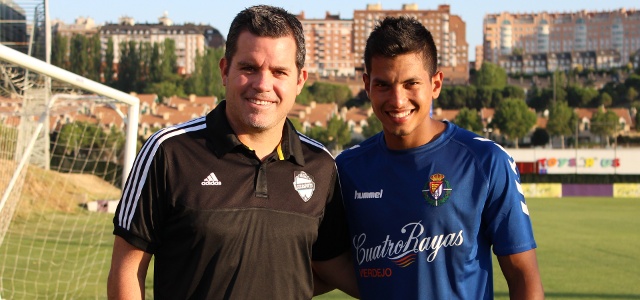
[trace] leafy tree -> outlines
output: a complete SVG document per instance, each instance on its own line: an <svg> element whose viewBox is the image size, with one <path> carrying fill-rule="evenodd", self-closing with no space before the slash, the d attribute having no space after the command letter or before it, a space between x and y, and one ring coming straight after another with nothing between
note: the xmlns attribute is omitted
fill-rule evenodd
<svg viewBox="0 0 640 300"><path fill-rule="evenodd" d="M461 86L445 86L441 91L437 103L437 107L444 109L457 109L465 106L466 101L465 100L465 93Z"/></svg>
<svg viewBox="0 0 640 300"><path fill-rule="evenodd" d="M469 109L465 107L459 110L459 112L454 121L454 123L461 127L474 132L481 134L483 129L482 119L480 118L476 109Z"/></svg>
<svg viewBox="0 0 640 300"><path fill-rule="evenodd" d="M524 99L525 97L525 91L521 88L517 86L511 85L506 85L502 90L502 94L504 98L513 98Z"/></svg>
<svg viewBox="0 0 640 300"><path fill-rule="evenodd" d="M627 106L634 102L638 97L638 92L634 87L630 87L627 90L626 94L625 92L625 100L627 101L627 105L624 106Z"/></svg>
<svg viewBox="0 0 640 300"><path fill-rule="evenodd" d="M565 147L564 141L565 137L574 134L576 129L575 125L577 121L577 116L574 110L568 106L566 102L562 101L558 101L551 105L549 112L549 118L547 123L546 128L548 132L551 136L559 136L561 139L561 148L564 149Z"/></svg>
<svg viewBox="0 0 640 300"><path fill-rule="evenodd" d="M176 74L177 76L177 59L175 41L172 39L165 39L162 48L160 66L161 81L173 79Z"/></svg>
<svg viewBox="0 0 640 300"><path fill-rule="evenodd" d="M149 60L150 62L149 67L149 71L150 81L153 83L157 83L162 81L162 73L160 68L161 56L160 51L161 53L161 48L160 44L156 42L157 43L153 43L153 44Z"/></svg>
<svg viewBox="0 0 640 300"><path fill-rule="evenodd" d="M111 151L121 152L124 142L124 134L113 126L109 134L96 124L85 122L75 122L63 125L59 132L55 133L57 141L52 151L59 156L73 157L82 156L92 158L96 160L103 160L107 158L113 159L115 155Z"/></svg>
<svg viewBox="0 0 640 300"><path fill-rule="evenodd" d="M140 91L145 89L145 88L150 82L151 77L150 72L150 68L152 63L151 59L152 53L152 46L150 42L141 42L138 44L139 64L138 81L136 85L136 90Z"/></svg>
<svg viewBox="0 0 640 300"><path fill-rule="evenodd" d="M168 99L173 96L185 97L186 95L183 89L182 81L162 81L164 82L155 83L151 84L148 88L146 88L145 92L150 93L155 93L160 100L161 98L164 103Z"/></svg>
<svg viewBox="0 0 640 300"><path fill-rule="evenodd" d="M493 90L492 88L481 86L477 86L476 101L476 102L478 106L476 106L477 109L486 108L491 108Z"/></svg>
<svg viewBox="0 0 640 300"><path fill-rule="evenodd" d="M590 131L594 134L599 135L605 138L606 144L608 147L610 144L610 137L614 135L619 129L618 116L612 111L605 111L603 107L600 107L597 112L594 113L590 121L591 121Z"/></svg>
<svg viewBox="0 0 640 300"><path fill-rule="evenodd" d="M480 70L476 74L475 78L474 83L477 87L488 87L502 89L506 86L507 82L507 76L506 71L497 65L486 61L482 63Z"/></svg>
<svg viewBox="0 0 640 300"><path fill-rule="evenodd" d="M89 58L88 66L88 70L87 74L88 78L99 83L100 79L102 70L102 66L101 43L99 34L93 34L88 40L89 49L88 50L88 60Z"/></svg>
<svg viewBox="0 0 640 300"><path fill-rule="evenodd" d="M588 87L586 88L576 85L571 85L566 88L566 90L568 105L572 107L586 107L595 100L598 96L598 91L593 88Z"/></svg>
<svg viewBox="0 0 640 300"><path fill-rule="evenodd" d="M552 76L552 86L551 84L552 92L552 101L566 101L567 97L567 93L565 89L567 85L567 81L566 77L564 73L559 71L555 71Z"/></svg>
<svg viewBox="0 0 640 300"><path fill-rule="evenodd" d="M302 88L301 92L296 98L296 103L304 105L308 105L313 101L315 101L313 96L310 91L308 83L305 83L304 87Z"/></svg>
<svg viewBox="0 0 640 300"><path fill-rule="evenodd" d="M76 34L71 37L71 42L69 64L69 71L84 77L88 77L88 74L90 67L89 57L87 49L89 48L87 39L85 35Z"/></svg>
<svg viewBox="0 0 640 300"><path fill-rule="evenodd" d="M606 92L603 92L598 96L597 101L594 106L600 106L609 107L612 105L613 101L612 97Z"/></svg>
<svg viewBox="0 0 640 300"><path fill-rule="evenodd" d="M550 138L548 133L546 129L540 128L536 128L533 133L531 138L531 142L533 146L543 146L549 143Z"/></svg>
<svg viewBox="0 0 640 300"><path fill-rule="evenodd" d="M305 134L323 144L328 148L334 150L340 150L351 141L351 134L348 125L336 115L335 115L328 120L326 128L319 126L313 126L307 130Z"/></svg>
<svg viewBox="0 0 640 300"><path fill-rule="evenodd" d="M514 141L516 149L518 147L518 140L526 135L535 124L537 118L535 113L531 111L523 100L510 98L502 101L497 108L492 122L493 126L497 127L505 136Z"/></svg>
<svg viewBox="0 0 640 300"><path fill-rule="evenodd" d="M350 129L348 125L345 121L340 119L338 115L334 115L327 123L327 135L329 140L327 145L331 148L335 150L343 150L344 145L348 144L351 140L351 134Z"/></svg>
<svg viewBox="0 0 640 300"><path fill-rule="evenodd" d="M68 64L67 53L69 50L68 48L69 40L68 38L59 34L55 34L52 43L51 63L54 65L67 70Z"/></svg>
<svg viewBox="0 0 640 300"><path fill-rule="evenodd" d="M220 71L218 63L224 54L224 50L221 48L207 48L203 54L199 53L197 54L196 59L195 68L191 75L186 82L186 86L185 89L187 93L203 96L215 96L219 99L223 99L225 95Z"/></svg>
<svg viewBox="0 0 640 300"><path fill-rule="evenodd" d="M316 81L309 87L309 91L313 94L315 100L319 103L336 103L339 107L343 106L352 97L351 91L347 85L335 84L324 82Z"/></svg>
<svg viewBox="0 0 640 300"><path fill-rule="evenodd" d="M125 41L120 43L120 58L118 66L118 73L116 85L117 89L125 92L129 92L134 91L135 84L137 71L138 60L136 52L135 41L131 41L131 43Z"/></svg>
<svg viewBox="0 0 640 300"><path fill-rule="evenodd" d="M527 96L527 102L529 107L534 108L538 112L542 112L550 107L551 103L553 99L552 90L550 89L542 89L535 86L530 90L528 91Z"/></svg>
<svg viewBox="0 0 640 300"><path fill-rule="evenodd" d="M104 76L104 80L105 84L109 86L113 86L114 82L114 76L115 72L113 67L114 55L114 42L111 36L107 41L107 46L105 52L105 59Z"/></svg>
<svg viewBox="0 0 640 300"><path fill-rule="evenodd" d="M367 125L362 127L362 133L365 138L368 138L382 131L383 129L382 123L380 121L375 115L376 114L373 114L367 118Z"/></svg>
<svg viewBox="0 0 640 300"><path fill-rule="evenodd" d="M629 88L633 87L636 91L640 90L640 75L636 74L632 74L625 80L624 85L628 88Z"/></svg>

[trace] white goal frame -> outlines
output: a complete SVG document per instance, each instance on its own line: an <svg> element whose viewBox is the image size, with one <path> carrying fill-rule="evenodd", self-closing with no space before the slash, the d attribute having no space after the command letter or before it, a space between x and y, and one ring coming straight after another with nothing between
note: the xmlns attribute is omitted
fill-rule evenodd
<svg viewBox="0 0 640 300"><path fill-rule="evenodd" d="M123 186L132 167L136 152L137 134L139 119L140 102L138 98L131 95L78 75L47 63L0 44L0 60L4 60L20 66L26 69L32 70L72 85L113 99L128 104L129 108L125 121L126 127L126 137L124 155L124 162L122 180L122 186ZM0 203L0 212L4 202ZM9 190L4 192L8 194Z"/></svg>

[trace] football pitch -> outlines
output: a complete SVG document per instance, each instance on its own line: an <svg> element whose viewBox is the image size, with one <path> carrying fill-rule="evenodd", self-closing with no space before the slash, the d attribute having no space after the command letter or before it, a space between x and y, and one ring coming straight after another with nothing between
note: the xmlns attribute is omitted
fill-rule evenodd
<svg viewBox="0 0 640 300"><path fill-rule="evenodd" d="M534 232L538 246L537 250L538 262L547 299L640 299L640 199L593 197L595 198L568 197L566 198L532 198L527 200L534 228ZM507 286L494 257L495 299L509 299ZM316 299L353 299L343 294L335 291L315 298Z"/></svg>
<svg viewBox="0 0 640 300"><path fill-rule="evenodd" d="M565 198L532 198L527 200L538 245L537 253L539 265L547 299L640 299L640 199L569 197ZM98 264L88 266L82 271L84 284L70 283L75 289L71 297L77 299L106 298L106 278L109 266L111 246L113 241L111 220L112 214L81 213L74 218L84 218L107 231L98 242L87 247L86 237L77 236L66 231L64 222L68 222L68 218L57 218L55 214L47 217L54 225L45 228L30 224L29 220L14 220L12 226L16 226L20 232L33 232L33 240L9 232L0 248L0 253L15 255L19 252L24 253L26 244L34 245L40 235L65 236L65 251L76 252L89 251L103 257ZM51 290L51 285L55 278L44 278L35 274L21 274L33 270L34 261L41 261L43 256L33 257L18 256L9 263L4 259L0 259L4 264L0 275L2 296L15 295L35 295L39 298L62 297ZM508 289L494 258L494 271L496 299L508 299ZM338 290L313 299L352 299ZM152 269L147 279L147 295L152 296ZM58 253L54 251L49 258L54 262ZM21 249L9 249L19 243ZM19 270L9 272L7 266ZM17 277L26 277L26 283ZM58 268L68 265L63 263Z"/></svg>

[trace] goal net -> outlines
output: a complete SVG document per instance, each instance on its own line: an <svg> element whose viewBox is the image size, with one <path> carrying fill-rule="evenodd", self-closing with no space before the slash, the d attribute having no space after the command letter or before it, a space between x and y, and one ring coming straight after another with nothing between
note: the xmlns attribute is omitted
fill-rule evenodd
<svg viewBox="0 0 640 300"><path fill-rule="evenodd" d="M47 64L34 58L0 45L0 189L2 193L0 203L0 299L62 298L69 299L104 298L113 241L112 213L135 155L138 118L138 99L132 96Z"/></svg>

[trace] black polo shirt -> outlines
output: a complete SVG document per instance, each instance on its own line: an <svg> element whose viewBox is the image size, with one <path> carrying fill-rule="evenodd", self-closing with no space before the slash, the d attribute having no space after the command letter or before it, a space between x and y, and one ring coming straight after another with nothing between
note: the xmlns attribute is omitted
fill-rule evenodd
<svg viewBox="0 0 640 300"><path fill-rule="evenodd" d="M312 278L311 263L312 245L315 259L329 259L347 250L346 226L341 199L331 201L333 194L340 195L336 179L337 175L334 160L322 145L298 133L288 121L284 127L282 140L279 148L262 162L255 153L240 142L232 130L225 115L226 101L222 103L206 116L178 125L160 130L149 138L136 158L114 218L114 234L122 237L131 244L155 256L154 297L158 299L310 299L312 295ZM319 227L324 221L319 239Z"/></svg>

